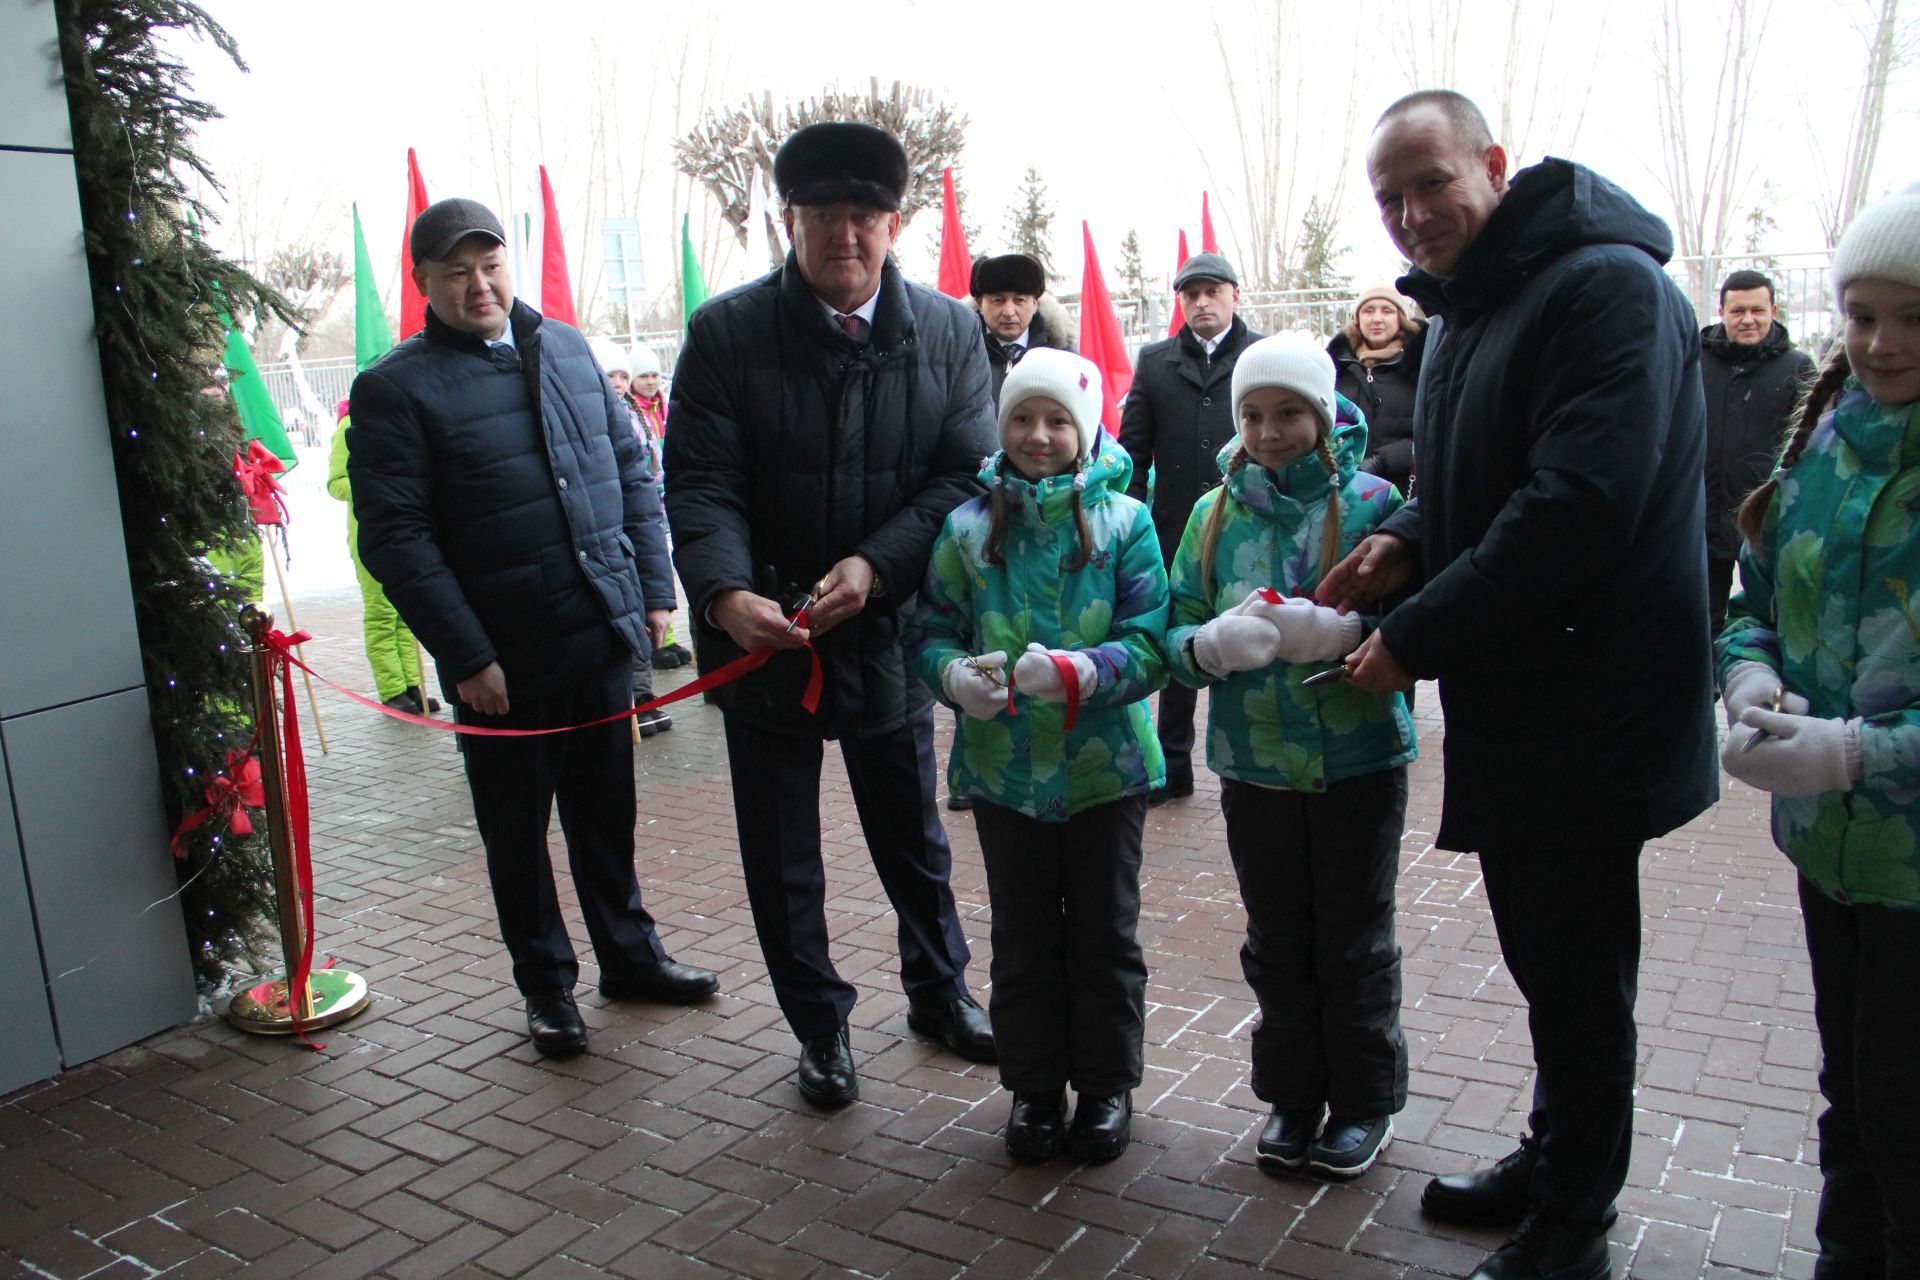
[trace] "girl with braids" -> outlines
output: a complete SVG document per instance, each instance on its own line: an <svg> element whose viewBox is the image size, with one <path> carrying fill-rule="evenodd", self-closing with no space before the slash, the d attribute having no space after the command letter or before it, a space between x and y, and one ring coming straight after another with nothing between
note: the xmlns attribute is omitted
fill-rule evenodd
<svg viewBox="0 0 1920 1280"><path fill-rule="evenodd" d="M1416 754L1412 725L1401 694L1368 694L1337 679L1341 662L1362 641L1367 621L1311 602L1319 578L1402 504L1388 480L1358 470L1368 440L1364 416L1335 390L1335 368L1324 350L1300 335L1264 338L1241 353L1231 384L1238 434L1219 455L1223 484L1200 498L1190 518L1171 569L1172 619L1165 646L1172 676L1193 687L1212 686L1206 754L1220 782L1228 845L1249 920L1241 964L1262 1012L1253 1036L1251 1088L1273 1108L1255 1148L1262 1166L1348 1177L1367 1170L1392 1136L1392 1116L1406 1104L1407 1051L1399 1020L1401 977L1394 918L1399 846L1407 797L1407 764Z"/></svg>
<svg viewBox="0 0 1920 1280"><path fill-rule="evenodd" d="M906 641L917 675L961 716L949 769L950 790L972 798L993 911L990 1015L1003 1085L1014 1094L1005 1146L1015 1161L1043 1160L1066 1150L1078 1160L1110 1161L1129 1144L1132 1089L1142 1081L1146 967L1136 933L1146 793L1164 780L1164 761L1143 699L1166 683L1160 639L1168 615L1166 578L1153 523L1145 506L1124 494L1133 467L1127 452L1101 431L1102 393L1097 366L1063 349L1035 348L1010 369L1000 395L998 452L986 460L980 477L990 491L953 511L939 536ZM1066 1121L1066 1086L1078 1094L1070 1126Z"/></svg>
<svg viewBox="0 0 1920 1280"><path fill-rule="evenodd" d="M1820 1251L1815 1277L1920 1276L1920 1095L1913 1066L1920 1052L1920 794L1920 471L1920 183L1863 211L1846 229L1835 252L1831 278L1843 311L1843 339L1815 382L1773 475L1739 509L1741 584L1716 647L1730 728L1721 763L1733 777L1770 793L1775 841L1796 867L1824 1064L1818 1081L1829 1106L1818 1122L1824 1187L1815 1228Z"/></svg>

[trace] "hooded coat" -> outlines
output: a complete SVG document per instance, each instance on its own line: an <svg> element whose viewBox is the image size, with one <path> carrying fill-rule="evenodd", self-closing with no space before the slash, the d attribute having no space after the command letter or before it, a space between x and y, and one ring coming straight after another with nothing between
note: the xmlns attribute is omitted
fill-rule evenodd
<svg viewBox="0 0 1920 1280"><path fill-rule="evenodd" d="M1170 565L1196 499L1221 479L1215 457L1236 432L1231 393L1232 371L1241 351L1260 338L1237 314L1211 357L1186 325L1175 336L1144 346L1136 361L1134 380L1123 406L1119 439L1132 458L1134 470L1128 493L1139 500L1148 498L1148 469L1153 468L1152 512L1165 560Z"/></svg>
<svg viewBox="0 0 1920 1280"><path fill-rule="evenodd" d="M1412 494L1413 452L1412 430L1415 395L1427 334L1424 326L1416 332L1404 336L1401 351L1392 358L1368 364L1360 359L1347 333L1337 333L1326 348L1337 369L1336 390L1362 409L1367 427L1368 452L1360 462L1361 469L1388 479L1405 496Z"/></svg>
<svg viewBox="0 0 1920 1280"><path fill-rule="evenodd" d="M1064 729L1065 705L1014 694L1014 712L981 721L961 713L949 770L949 791L982 798L1042 821L1055 821L1164 783L1164 761L1144 698L1167 683L1160 641L1167 619L1166 577L1151 520L1143 504L1124 496L1132 465L1124 450L1096 431L1094 456L1086 466L1083 506L1092 537L1089 562L1069 574L1060 565L1077 552L1072 473L1029 483L1010 469L1002 476L1000 452L988 458L979 472L982 483L1000 483L1008 497L1008 529L998 567L984 554L992 519L992 495L971 500L948 517L937 543L907 639L915 671L928 688L939 692L946 665L968 655L1005 651L1010 668L1030 643L1086 651L1099 674L1096 687L1084 689L1075 726Z"/></svg>
<svg viewBox="0 0 1920 1280"><path fill-rule="evenodd" d="M1742 545L1734 520L1740 503L1771 474L1784 436L1793 424L1797 404L1817 373L1811 357L1795 348L1785 327L1776 320L1757 346L1731 342L1721 322L1701 331L1701 375L1705 394L1707 452L1705 469L1708 555L1714 560L1735 560Z"/></svg>
<svg viewBox="0 0 1920 1280"><path fill-rule="evenodd" d="M1721 676L1741 661L1761 662L1780 675L1786 688L1807 698L1813 717L1864 718L1860 734L1862 777L1849 792L1771 799L1774 841L1821 892L1839 902L1920 908L1920 698L1920 619L1915 602L1920 574L1920 403L1884 407L1851 379L1790 472L1768 508L1759 543L1740 554L1742 590L1730 602L1729 621L1719 640Z"/></svg>
<svg viewBox="0 0 1920 1280"><path fill-rule="evenodd" d="M509 313L515 348L491 347L479 337L447 326L429 309L424 330L398 345L353 380L347 463L362 560L415 635L435 657L445 691L498 660L512 693L563 684L606 653L599 631L610 624L634 655L649 652L644 612L675 607L671 568L656 522L658 487L646 480L642 451L623 406L577 330L515 301Z"/></svg>
<svg viewBox="0 0 1920 1280"><path fill-rule="evenodd" d="M878 585L863 611L814 640L825 678L817 714L800 706L812 665L805 650L783 651L747 678L712 691L712 700L728 713L749 715L764 732L831 738L889 733L929 706L929 694L907 669L898 634L945 516L981 489L974 472L996 438L979 317L962 303L905 280L890 258L883 269L874 321L864 345L840 333L790 257L781 269L707 301L692 317L675 372L664 464L675 559L687 593L703 673L742 655L732 638L708 620L708 607L725 590L747 589L791 607L840 560L858 553L875 567Z"/></svg>
<svg viewBox="0 0 1920 1280"><path fill-rule="evenodd" d="M1328 663L1281 663L1218 678L1195 663L1190 642L1200 626L1241 603L1252 590L1270 587L1287 596L1310 595L1325 571L1319 562L1331 477L1317 453L1309 453L1274 471L1248 461L1195 505L1169 575L1172 605L1166 648L1171 675L1191 688L1210 687L1207 762L1221 777L1314 795L1337 781L1411 762L1417 755L1413 725L1402 694L1375 695L1341 681L1303 688L1302 680L1328 668ZM1339 555L1344 556L1402 506L1402 499L1389 481L1357 469L1367 445L1368 425L1352 402L1337 394L1331 445L1340 500ZM1212 596L1205 594L1201 561L1204 526L1214 505L1230 498L1215 551ZM1238 448L1237 437L1221 450L1217 462L1224 473Z"/></svg>
<svg viewBox="0 0 1920 1280"><path fill-rule="evenodd" d="M1070 316L1050 295L1042 295L1028 329L1026 346L1029 351L1035 348L1048 347L1077 353L1077 334ZM1003 345L986 326L984 316L980 322L991 373L993 398L996 406L1011 363L1003 350ZM979 304L977 298L974 304L977 310Z"/></svg>
<svg viewBox="0 0 1920 1280"><path fill-rule="evenodd" d="M1688 301L1660 268L1672 252L1669 228L1619 188L1584 167L1552 158L1520 172L1447 281L1417 270L1398 284L1437 320L1427 343L1414 422L1420 493L1384 526L1417 548L1415 593L1380 623L1388 649L1415 677L1438 678L1447 727L1440 846L1457 850L1616 847L1661 835L1703 811L1718 796L1704 551L1704 411L1696 325Z"/></svg>

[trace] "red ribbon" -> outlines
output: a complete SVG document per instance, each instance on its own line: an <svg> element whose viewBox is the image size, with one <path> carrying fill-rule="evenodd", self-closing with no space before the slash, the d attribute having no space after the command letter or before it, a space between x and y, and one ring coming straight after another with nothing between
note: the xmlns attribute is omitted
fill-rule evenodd
<svg viewBox="0 0 1920 1280"><path fill-rule="evenodd" d="M171 844L176 859L186 856L181 842L187 834L209 821L223 821L227 830L239 835L251 834L253 827L245 809L262 807L265 802L260 766L251 753L254 743L250 743L245 752L228 752L226 773L217 773L203 790L206 806L183 819L173 834Z"/></svg>
<svg viewBox="0 0 1920 1280"><path fill-rule="evenodd" d="M247 497L252 515L258 526L285 525L288 515L283 488L275 477L285 469L285 464L256 438L248 441L244 454L235 457L233 474Z"/></svg>
<svg viewBox="0 0 1920 1280"><path fill-rule="evenodd" d="M1059 675L1065 695L1065 714L1062 727L1063 731L1069 731L1075 727L1081 699L1080 681L1070 657L1049 652L1047 656ZM1013 669L1008 667L1007 708L1009 716L1017 716L1014 698L1015 684Z"/></svg>
<svg viewBox="0 0 1920 1280"><path fill-rule="evenodd" d="M266 732L280 731L287 824L290 840L291 869L301 926L301 950L288 975L289 1016L296 1034L315 1051L325 1048L307 1038L299 1016L309 997L314 937L313 878L311 862L309 796L297 716L297 701L292 674L293 665L305 666L293 652L293 647L311 638L304 630L289 635L274 628L262 638L268 655L268 680L278 671L281 685L282 725L261 727Z"/></svg>

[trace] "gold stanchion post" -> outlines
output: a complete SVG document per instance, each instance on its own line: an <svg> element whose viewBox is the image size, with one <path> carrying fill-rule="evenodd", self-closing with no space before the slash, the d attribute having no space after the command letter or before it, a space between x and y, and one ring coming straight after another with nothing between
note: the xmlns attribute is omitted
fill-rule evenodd
<svg viewBox="0 0 1920 1280"><path fill-rule="evenodd" d="M271 611L258 603L244 608L240 618L253 643L250 660L252 702L258 732L267 839L271 850L284 971L234 996L226 1016L240 1029L258 1034L290 1034L297 1030L324 1028L345 1021L365 1009L371 997L364 977L338 967L311 971L297 1021L290 1005L289 980L306 948L305 926L293 864L293 843L287 804L278 699L264 639L275 623Z"/></svg>

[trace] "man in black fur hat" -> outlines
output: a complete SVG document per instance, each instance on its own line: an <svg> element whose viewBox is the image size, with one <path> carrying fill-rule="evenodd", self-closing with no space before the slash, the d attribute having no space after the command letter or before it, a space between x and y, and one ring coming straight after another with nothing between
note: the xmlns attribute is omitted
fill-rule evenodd
<svg viewBox="0 0 1920 1280"><path fill-rule="evenodd" d="M1044 267L1031 256L1014 253L977 260L973 267L970 288L973 304L980 311L996 403L1008 370L1033 348L1046 346L1075 352L1074 333L1070 316L1047 295Z"/></svg>
<svg viewBox="0 0 1920 1280"><path fill-rule="evenodd" d="M959 302L905 280L890 257L909 176L899 141L869 125L833 121L801 128L777 152L773 172L792 249L784 264L763 278L709 300L692 316L674 380L665 465L677 563L699 634L697 653L703 672L762 648L779 650L764 667L711 695L723 712L746 887L774 992L802 1047L796 1083L816 1105L845 1105L859 1093L847 1028L856 993L830 960L819 812L823 741L838 738L865 841L898 920L899 975L908 997L907 1025L977 1062L995 1058L988 1020L964 984L969 954L948 882L950 854L938 813L930 695L907 669L898 634L946 514L981 490L974 474L996 440L988 368L974 315ZM802 705L816 657L822 678L815 711Z"/></svg>

